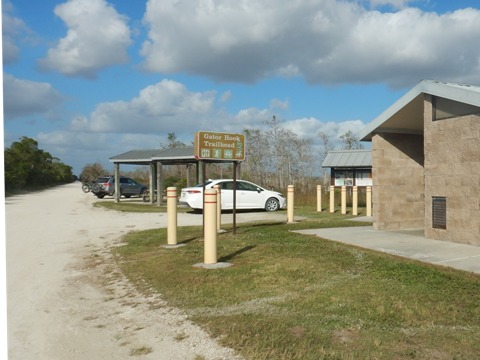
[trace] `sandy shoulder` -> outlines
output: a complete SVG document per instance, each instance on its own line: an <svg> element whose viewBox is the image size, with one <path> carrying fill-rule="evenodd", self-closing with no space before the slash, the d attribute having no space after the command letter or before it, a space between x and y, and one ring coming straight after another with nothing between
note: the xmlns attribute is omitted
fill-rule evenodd
<svg viewBox="0 0 480 360"><path fill-rule="evenodd" d="M167 214L127 214L94 208L90 205L97 199L91 194L83 194L78 182L34 194L18 196L6 199L7 301L9 359L127 359L134 355L142 355L142 359L236 359L232 351L219 345L197 326L193 324L178 310L167 306L159 294L153 292L149 295L141 294L134 289L117 268L111 256L110 248L118 243L121 236L130 231L167 226ZM201 215L179 214L178 225L201 224ZM255 213L238 216L237 222L248 221L251 216L258 220L262 216L281 218L284 214ZM222 222L228 222L232 219L227 216Z"/></svg>

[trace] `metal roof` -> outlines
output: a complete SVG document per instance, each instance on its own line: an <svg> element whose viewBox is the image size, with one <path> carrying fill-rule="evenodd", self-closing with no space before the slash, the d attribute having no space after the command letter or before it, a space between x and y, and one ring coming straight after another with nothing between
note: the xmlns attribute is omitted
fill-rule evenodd
<svg viewBox="0 0 480 360"><path fill-rule="evenodd" d="M363 150L343 150L329 151L322 164L322 167L336 167L334 168L343 167L371 167L372 163L371 150L361 149Z"/></svg>
<svg viewBox="0 0 480 360"><path fill-rule="evenodd" d="M475 106L480 107L480 86L442 82L431 80L423 80L410 90L365 127L360 133L360 139L363 141L370 141L374 132L382 132L416 134L423 134L423 113L424 109L423 100L423 94L428 94Z"/></svg>
<svg viewBox="0 0 480 360"><path fill-rule="evenodd" d="M176 147L162 150L152 156L153 161L154 160L159 160L180 159L195 159L194 152L194 147L192 146L187 146L185 147Z"/></svg>
<svg viewBox="0 0 480 360"><path fill-rule="evenodd" d="M195 162L194 150L193 146L187 146L185 147L178 147L166 149L133 150L111 157L110 158L110 162L140 165L146 165L155 161L172 163L173 162L183 163L186 162Z"/></svg>

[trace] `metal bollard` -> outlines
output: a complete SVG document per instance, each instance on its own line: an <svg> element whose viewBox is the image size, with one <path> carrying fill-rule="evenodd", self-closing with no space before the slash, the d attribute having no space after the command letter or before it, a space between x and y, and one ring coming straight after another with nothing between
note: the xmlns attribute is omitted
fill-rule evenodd
<svg viewBox="0 0 480 360"><path fill-rule="evenodd" d="M357 186L353 186L352 203L352 215L356 216L357 214L358 216L358 188Z"/></svg>
<svg viewBox="0 0 480 360"><path fill-rule="evenodd" d="M321 185L317 185L317 212L321 212L322 210L322 197L321 190L322 186Z"/></svg>
<svg viewBox="0 0 480 360"><path fill-rule="evenodd" d="M371 186L367 186L366 191L366 216L371 216L372 214L372 198L371 196L372 188Z"/></svg>
<svg viewBox="0 0 480 360"><path fill-rule="evenodd" d="M204 212L205 219L204 230L204 264L217 264L217 227L216 223L217 201L217 190L213 189L205 189Z"/></svg>
<svg viewBox="0 0 480 360"><path fill-rule="evenodd" d="M167 187L167 214L168 220L167 237L167 241L168 245L177 245L177 191L176 187Z"/></svg>
<svg viewBox="0 0 480 360"><path fill-rule="evenodd" d="M334 186L330 186L330 213L334 213L335 212L334 195L335 188Z"/></svg>
<svg viewBox="0 0 480 360"><path fill-rule="evenodd" d="M346 186L342 186L341 189L341 214L346 214Z"/></svg>
<svg viewBox="0 0 480 360"><path fill-rule="evenodd" d="M287 196L287 222L290 223L294 222L294 185L288 185Z"/></svg>

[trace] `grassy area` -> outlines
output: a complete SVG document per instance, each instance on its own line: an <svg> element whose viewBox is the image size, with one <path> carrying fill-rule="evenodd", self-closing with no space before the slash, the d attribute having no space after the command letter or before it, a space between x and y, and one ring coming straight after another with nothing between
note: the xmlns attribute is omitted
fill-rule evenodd
<svg viewBox="0 0 480 360"><path fill-rule="evenodd" d="M196 322L201 325L222 343L233 348L249 359L476 359L480 353L480 276L433 266L292 232L295 229L359 225L338 214L302 209L303 216L311 214L308 219L296 224L262 222L238 226L235 237L229 232L218 235L218 262L232 262L234 266L226 269L204 270L191 266L203 261L202 229L198 227L183 227L178 229L178 241L188 243L184 248L166 249L159 246L166 243L167 233L165 229L129 233L125 238L127 245L114 249L117 262L128 277L142 289L154 289L162 294L171 305L181 308Z"/></svg>

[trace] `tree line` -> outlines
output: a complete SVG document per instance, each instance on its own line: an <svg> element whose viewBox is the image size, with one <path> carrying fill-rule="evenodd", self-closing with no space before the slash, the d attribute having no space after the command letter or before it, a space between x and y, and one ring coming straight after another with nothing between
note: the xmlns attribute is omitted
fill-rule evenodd
<svg viewBox="0 0 480 360"><path fill-rule="evenodd" d="M4 169L5 189L6 193L29 189L46 187L69 183L75 181L75 177L72 172L72 167L63 163L57 158L51 155L50 153L39 148L36 140L24 136L18 141L13 142L10 147L4 149Z"/></svg>
<svg viewBox="0 0 480 360"><path fill-rule="evenodd" d="M315 151L311 140L300 137L294 132L283 127L279 120L274 115L271 120L265 121L263 129L255 128L247 128L243 130L246 140L245 159L241 164L239 177L273 190L284 192L288 185L294 185L297 191L305 193L311 192L319 184L326 185L329 181L329 176L320 168L323 160L329 151L334 150L337 143L343 149L359 149L363 146L352 131L348 130L337 139L333 139L323 132L319 133L320 145ZM179 188L186 186L187 168L183 164L164 167L164 186L175 186ZM232 177L232 163L209 163L207 167L207 178L227 178ZM86 165L79 177L81 181L92 181L108 173L99 163ZM147 184L149 180L148 168L139 168L138 170L128 173L122 173L122 175L131 177L140 182ZM178 140L174 132L170 132L167 137L167 142L159 145L161 149L165 149L186 146L186 144Z"/></svg>

